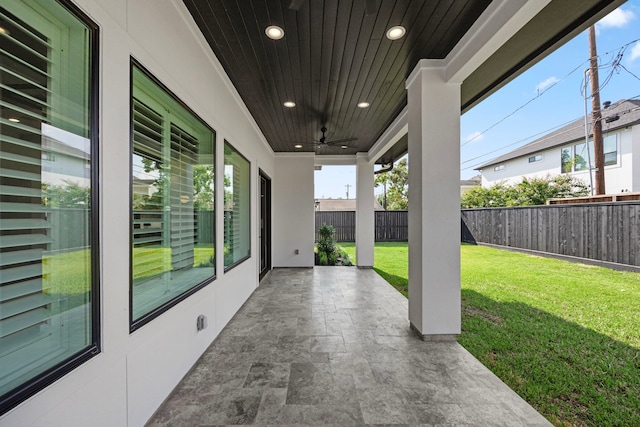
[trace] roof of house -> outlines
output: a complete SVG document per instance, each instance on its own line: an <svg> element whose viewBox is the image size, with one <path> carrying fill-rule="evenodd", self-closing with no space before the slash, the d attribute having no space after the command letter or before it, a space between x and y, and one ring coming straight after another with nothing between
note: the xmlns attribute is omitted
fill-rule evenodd
<svg viewBox="0 0 640 427"><path fill-rule="evenodd" d="M356 211L356 199L315 199L318 204L316 210L319 211ZM385 210L375 198L374 201L374 211L380 211Z"/></svg>
<svg viewBox="0 0 640 427"><path fill-rule="evenodd" d="M513 159L525 156L551 148L580 140L585 138L584 118L580 118L555 131L501 156L494 159L477 167L476 170L481 170L487 167ZM602 121L603 132L611 131L640 123L640 100L621 100L602 110L603 122ZM617 114L620 118L607 124L607 118L616 116ZM589 123L591 128L592 120L591 115L589 115Z"/></svg>
<svg viewBox="0 0 640 427"><path fill-rule="evenodd" d="M466 180L460 180L460 185L463 186L479 186L481 183L482 179L480 175L476 175Z"/></svg>

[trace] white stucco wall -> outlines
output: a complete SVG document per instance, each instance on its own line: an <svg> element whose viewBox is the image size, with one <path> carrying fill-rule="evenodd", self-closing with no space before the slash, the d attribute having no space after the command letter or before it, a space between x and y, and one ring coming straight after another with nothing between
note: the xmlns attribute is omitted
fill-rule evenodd
<svg viewBox="0 0 640 427"><path fill-rule="evenodd" d="M314 155L310 153L302 154L276 154L275 165L277 173L272 182L273 190L272 202L273 206L273 267L312 267L314 263L314 242L315 218L314 195ZM298 249L298 255L294 252Z"/></svg>
<svg viewBox="0 0 640 427"><path fill-rule="evenodd" d="M273 154L180 0L76 0L76 4L99 25L100 160L101 316L101 353L0 418L1 426L140 426L144 424L252 292L258 285L258 168L274 178L278 176ZM222 256L217 257L216 280L130 335L129 330L129 160L130 55L134 57L214 129L217 137L217 171L223 168L223 140L227 140L251 162L251 231L252 257L224 274ZM223 215L217 215L216 248L223 248ZM196 319L199 314L207 315L209 322L208 329L196 332ZM222 196L216 199L216 212L222 212ZM220 178L217 182L217 195L224 194ZM311 161L311 197L313 192L313 161Z"/></svg>
<svg viewBox="0 0 640 427"><path fill-rule="evenodd" d="M505 166L503 170L495 171L494 167L499 164L492 165L481 171L482 177L482 186L487 188L500 182L511 185L521 182L523 177L530 178L561 174L561 146L534 153L504 162L500 164ZM605 167L605 186L607 194L615 194L625 191L640 192L640 166L634 166L633 152L640 153L640 126L636 126L632 129L622 129L611 133L616 133L618 140L618 164ZM583 180L585 184L589 185L589 177L587 171L571 172L571 174ZM543 155L542 161L529 163L528 158L535 155Z"/></svg>

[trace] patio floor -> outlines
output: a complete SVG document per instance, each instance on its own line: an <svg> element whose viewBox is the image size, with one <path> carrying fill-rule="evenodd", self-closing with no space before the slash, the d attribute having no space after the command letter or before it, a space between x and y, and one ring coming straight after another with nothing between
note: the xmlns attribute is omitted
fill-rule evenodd
<svg viewBox="0 0 640 427"><path fill-rule="evenodd" d="M317 267L313 269L277 269L263 282L150 420L148 425L223 425L246 424L273 425L355 425L378 424L411 425L538 426L550 424L456 342L423 342L410 330L407 318L407 300L373 271L347 267Z"/></svg>

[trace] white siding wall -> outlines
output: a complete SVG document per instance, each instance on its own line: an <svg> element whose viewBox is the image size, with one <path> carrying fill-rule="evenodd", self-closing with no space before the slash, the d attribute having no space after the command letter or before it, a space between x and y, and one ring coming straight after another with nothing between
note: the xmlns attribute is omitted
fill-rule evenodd
<svg viewBox="0 0 640 427"><path fill-rule="evenodd" d="M102 353L0 418L1 426L139 426L144 424L252 292L258 285L258 167L275 179L277 175L273 154L180 0L77 0L76 3L100 26L100 97L101 227L101 303ZM130 55L138 60L217 132L217 172L223 168L223 140L227 140L250 160L252 177L251 200L252 257L224 275L221 255L217 260L217 280L133 333L129 334L129 160ZM208 329L196 332L196 316L205 314L209 320ZM217 215L217 248L223 248L222 215ZM216 211L222 212L222 179L217 179ZM310 162L311 185L308 190L313 198L313 161Z"/></svg>
<svg viewBox="0 0 640 427"><path fill-rule="evenodd" d="M561 147L553 148L504 162L504 169L499 171L493 169L500 164L493 165L481 171L482 175L482 186L487 188L500 182L511 185L521 182L523 178L542 177L549 175L557 175L561 173ZM634 167L633 150L640 154L640 126L635 126L633 130L629 129L615 131L618 137L618 164L605 167L605 177L606 193L615 194L625 191L640 191L640 165ZM589 177L587 171L572 172L571 174L581 179L585 184L589 185ZM535 155L543 155L542 161L529 163L528 158ZM640 161L636 160L636 164Z"/></svg>
<svg viewBox="0 0 640 427"><path fill-rule="evenodd" d="M636 153L640 153L640 125L636 125L629 131L631 140L629 144L631 145L632 151ZM632 164L632 183L633 191L640 191L640 160L636 160L636 162Z"/></svg>

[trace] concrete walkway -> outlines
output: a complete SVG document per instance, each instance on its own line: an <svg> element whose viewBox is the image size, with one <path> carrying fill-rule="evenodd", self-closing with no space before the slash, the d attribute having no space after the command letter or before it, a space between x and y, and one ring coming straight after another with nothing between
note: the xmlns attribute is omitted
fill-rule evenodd
<svg viewBox="0 0 640 427"><path fill-rule="evenodd" d="M372 270L361 270L351 267L317 267L313 269L275 269L255 292L149 422L151 426L168 425L227 425L248 424L271 425L352 425L385 424L402 425L545 426L550 424L456 342L423 342L410 331L407 315L407 300Z"/></svg>

